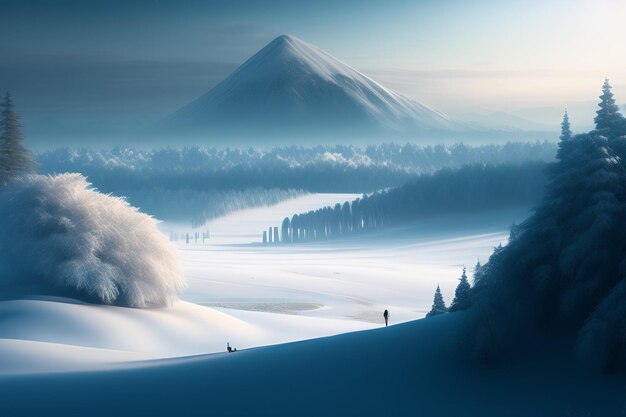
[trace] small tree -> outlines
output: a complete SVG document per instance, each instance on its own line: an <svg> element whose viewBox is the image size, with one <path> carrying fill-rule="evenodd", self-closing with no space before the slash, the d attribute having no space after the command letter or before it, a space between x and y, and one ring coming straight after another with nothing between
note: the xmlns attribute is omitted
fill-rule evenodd
<svg viewBox="0 0 626 417"><path fill-rule="evenodd" d="M466 268L463 268L463 272L458 285L455 291L455 296L450 306L449 311L458 311L468 309L471 303L470 285L467 278L466 272Z"/></svg>
<svg viewBox="0 0 626 417"><path fill-rule="evenodd" d="M602 88L602 95L599 97L601 101L598 105L600 107L594 120L596 125L596 129L601 134L611 138L617 137L621 134L624 123L624 118L619 111L619 109L615 102L613 94L611 91L611 86L606 78Z"/></svg>
<svg viewBox="0 0 626 417"><path fill-rule="evenodd" d="M563 141L567 141L571 139L572 137L572 132L570 128L570 123L567 111L567 109L564 114L563 119L561 125L561 131L560 140Z"/></svg>
<svg viewBox="0 0 626 417"><path fill-rule="evenodd" d="M438 285L434 295L433 304L430 312L425 317L430 317L442 314L447 312L447 308L440 290L440 286Z"/></svg>
<svg viewBox="0 0 626 417"><path fill-rule="evenodd" d="M7 92L3 101L0 116L0 184L5 183L12 178L20 175L29 173L34 171L35 165L32 153L22 146L22 141L21 126L19 121L19 117L15 111L10 93Z"/></svg>

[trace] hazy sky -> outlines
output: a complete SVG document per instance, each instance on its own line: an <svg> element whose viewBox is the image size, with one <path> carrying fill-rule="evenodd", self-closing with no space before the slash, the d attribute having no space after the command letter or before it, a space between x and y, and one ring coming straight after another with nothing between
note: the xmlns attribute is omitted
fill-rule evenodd
<svg viewBox="0 0 626 417"><path fill-rule="evenodd" d="M115 0L101 1L79 0L0 0L0 90L11 89L28 125L36 137L49 126L77 134L98 129L108 132L131 124L144 125L170 113L211 88L239 64L279 34L288 33L316 45L387 86L443 111L504 111L538 119L536 107L574 108L583 102L595 102L604 76L610 76L619 102L626 102L626 0L543 0L505 1L501 0L373 1L271 1Z"/></svg>

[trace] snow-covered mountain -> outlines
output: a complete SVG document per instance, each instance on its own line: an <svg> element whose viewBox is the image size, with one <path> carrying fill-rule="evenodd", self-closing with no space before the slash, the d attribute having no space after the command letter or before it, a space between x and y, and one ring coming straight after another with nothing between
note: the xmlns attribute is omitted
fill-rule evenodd
<svg viewBox="0 0 626 417"><path fill-rule="evenodd" d="M228 138L231 143L263 144L311 139L324 142L336 142L344 139L367 138L385 139L401 136L410 137L439 134L456 130L456 125L444 114L388 89L318 48L291 36L284 35L275 39L239 67L224 80L208 92L162 121L158 129L166 135L178 137L191 136L221 140Z"/></svg>

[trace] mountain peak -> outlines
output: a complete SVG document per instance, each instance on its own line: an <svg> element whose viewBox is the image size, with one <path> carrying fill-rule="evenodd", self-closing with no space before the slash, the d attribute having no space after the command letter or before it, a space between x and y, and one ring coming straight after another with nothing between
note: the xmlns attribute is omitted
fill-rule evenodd
<svg viewBox="0 0 626 417"><path fill-rule="evenodd" d="M302 41L295 37L291 35L287 34L283 34L275 38L272 42L282 43L289 42L302 42Z"/></svg>
<svg viewBox="0 0 626 417"><path fill-rule="evenodd" d="M291 35L285 34L277 37L270 42L258 52L250 59L253 59L258 56L266 56L272 53L285 53L288 55L306 55L312 53L316 53L312 51L316 49L313 45L310 45Z"/></svg>
<svg viewBox="0 0 626 417"><path fill-rule="evenodd" d="M172 115L167 121L168 129L194 130L202 135L209 134L220 137L235 136L246 138L268 136L272 138L284 137L290 140L296 137L313 137L318 140L373 136L386 138L391 134L413 135L417 132L427 132L452 129L453 125L446 116L384 87L326 52L293 36L285 34L274 39L245 62L223 81L207 93Z"/></svg>

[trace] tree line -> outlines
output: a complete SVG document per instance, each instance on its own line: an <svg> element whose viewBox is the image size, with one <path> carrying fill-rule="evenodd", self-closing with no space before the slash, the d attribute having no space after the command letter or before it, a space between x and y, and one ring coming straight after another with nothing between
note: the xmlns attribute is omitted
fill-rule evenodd
<svg viewBox="0 0 626 417"><path fill-rule="evenodd" d="M467 332L465 347L480 361L491 362L507 357L519 346L537 338L562 341L565 349L575 351L581 363L605 372L626 372L626 244L626 118L619 112L609 82L605 79L595 120L595 129L587 133L575 135L571 133L568 115L564 115L557 159L548 169L548 182L546 196L528 219L512 230L507 245L496 248L486 264L479 268L470 292L471 304L464 327Z"/></svg>
<svg viewBox="0 0 626 417"><path fill-rule="evenodd" d="M187 147L179 149L167 148L148 150L118 147L108 150L78 149L56 149L37 154L40 173L79 172L87 176L96 187L104 192L125 195L137 189L153 189L202 191L207 190L241 190L258 188L300 189L311 192L347 192L368 193L385 188L399 186L421 174L430 174L445 168L455 169L468 164L518 164L527 161L553 161L556 154L555 142L518 142L495 145L470 146L463 144L426 146L390 144L374 145L364 148L340 145L303 147L299 146L279 147L266 151L258 149L223 149L196 147Z"/></svg>
<svg viewBox="0 0 626 417"><path fill-rule="evenodd" d="M512 207L530 207L540 201L543 194L546 182L545 169L547 164L540 162L528 162L518 165L475 165L465 166L457 170L445 169L430 175L423 175L399 187L381 191L350 201L298 214L285 218L279 227L281 236L272 243L290 243L331 239L385 227L405 224L431 214L476 211Z"/></svg>

